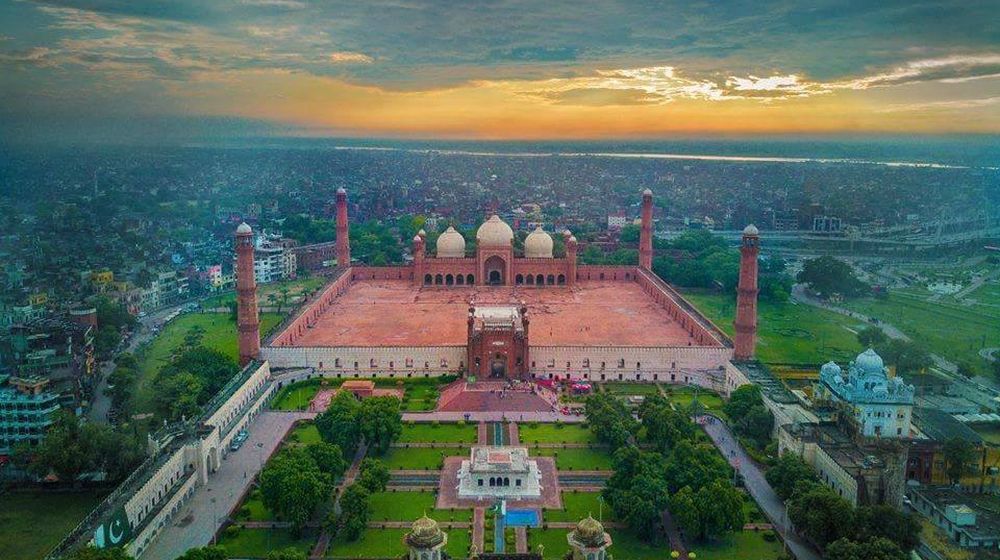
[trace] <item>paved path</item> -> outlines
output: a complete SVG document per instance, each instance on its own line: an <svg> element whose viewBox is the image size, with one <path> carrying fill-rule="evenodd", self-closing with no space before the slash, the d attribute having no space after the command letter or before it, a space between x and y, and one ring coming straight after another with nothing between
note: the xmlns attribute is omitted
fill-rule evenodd
<svg viewBox="0 0 1000 560"><path fill-rule="evenodd" d="M515 527L515 553L528 553L528 545L527 532L525 527Z"/></svg>
<svg viewBox="0 0 1000 560"><path fill-rule="evenodd" d="M472 544L480 552L484 552L485 512L485 508L481 507L474 508Z"/></svg>
<svg viewBox="0 0 1000 560"><path fill-rule="evenodd" d="M474 412L467 413L456 412L404 412L401 419L405 422L413 421L418 422L456 422L460 420L479 422L491 422L507 420L530 422L553 423L559 421L566 423L583 423L587 421L584 416L566 415L560 413L544 412Z"/></svg>
<svg viewBox="0 0 1000 560"><path fill-rule="evenodd" d="M679 529L670 512L669 509L664 509L661 516L661 521L669 541L671 551L677 551L680 558L686 558L688 552Z"/></svg>
<svg viewBox="0 0 1000 560"><path fill-rule="evenodd" d="M295 422L315 415L307 413L292 413L267 411L259 415L249 426L250 437L241 450L228 454L217 472L209 476L206 486L197 486L194 494L143 553L143 560L173 560L191 548L207 545L212 541L217 530L235 508L263 465Z"/></svg>
<svg viewBox="0 0 1000 560"><path fill-rule="evenodd" d="M359 473L361 463L365 457L367 452L367 444L362 444L357 449L350 466L346 472L340 486L334 490L334 510L339 516L340 512L339 500L345 489L352 484L353 484ZM323 558L326 554L333 537L333 534L325 526L309 556L312 558Z"/></svg>
<svg viewBox="0 0 1000 560"><path fill-rule="evenodd" d="M723 422L708 416L713 421L703 424L703 428L723 455L736 470L742 474L747 489L774 525L775 529L784 539L787 547L793 556L799 560L821 560L821 556L790 527L784 503L780 500L764 477L763 473L745 452Z"/></svg>

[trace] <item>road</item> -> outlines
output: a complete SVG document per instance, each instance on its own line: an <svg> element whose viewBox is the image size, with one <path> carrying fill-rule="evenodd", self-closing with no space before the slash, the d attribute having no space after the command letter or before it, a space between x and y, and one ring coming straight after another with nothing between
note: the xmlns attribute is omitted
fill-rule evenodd
<svg viewBox="0 0 1000 560"><path fill-rule="evenodd" d="M821 560L821 556L792 529L788 520L785 506L766 480L763 473L745 452L723 422L709 416L702 416L710 420L704 424L704 429L718 449L729 462L743 477L745 486L758 504L774 525L774 529L782 536L789 551L799 560Z"/></svg>
<svg viewBox="0 0 1000 560"><path fill-rule="evenodd" d="M143 555L143 560L174 560L190 548L205 546L211 542L218 528L236 506L247 489L253 482L261 467L277 447L288 430L296 421L314 417L315 413L266 411L259 415L248 428L250 436L241 450L227 454L218 471L210 476L206 485L197 486L194 494L178 513L153 541Z"/></svg>

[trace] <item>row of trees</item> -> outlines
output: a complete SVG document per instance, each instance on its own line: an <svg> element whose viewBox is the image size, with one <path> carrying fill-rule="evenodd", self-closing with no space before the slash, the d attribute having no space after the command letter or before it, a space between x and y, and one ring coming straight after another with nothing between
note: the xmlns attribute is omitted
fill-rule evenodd
<svg viewBox="0 0 1000 560"><path fill-rule="evenodd" d="M270 460L260 476L260 487L263 504L280 518L292 523L292 531L298 535L320 505L327 502L334 487L334 481L347 469L347 463L340 448L333 444L318 442L302 447L290 447L283 450Z"/></svg>
<svg viewBox="0 0 1000 560"><path fill-rule="evenodd" d="M733 391L729 399L723 406L723 410L730 419L734 432L759 450L771 443L771 434L774 421L773 414L764 406L761 388L759 385L748 384L740 387Z"/></svg>
<svg viewBox="0 0 1000 560"><path fill-rule="evenodd" d="M828 298L834 295L849 297L859 296L870 292L870 287L858 278L852 267L843 261L830 256L823 256L817 258L806 260L801 271L797 275L798 282L806 284L809 289L817 293L824 298Z"/></svg>
<svg viewBox="0 0 1000 560"><path fill-rule="evenodd" d="M653 259L653 269L656 274L675 285L692 288L721 289L724 293L734 294L738 284L740 256L739 251L731 247L721 238L706 230L692 230L685 232L670 242L657 241L656 246L659 256ZM776 257L767 257L760 260L758 282L761 300L781 303L788 300L793 280L785 271L787 265L783 259Z"/></svg>
<svg viewBox="0 0 1000 560"><path fill-rule="evenodd" d="M741 494L730 482L732 471L725 461L711 445L697 441L697 429L686 414L675 410L667 399L658 395L649 396L639 408L641 424L633 419L629 410L619 399L607 394L597 394L587 400L588 423L599 440L611 446L614 451L614 472L602 494L617 515L642 539L656 539L664 510L669 508L680 527L691 537L698 540L710 540L740 529L745 522ZM636 446L637 433L654 451L646 451Z"/></svg>
<svg viewBox="0 0 1000 560"><path fill-rule="evenodd" d="M153 381L154 395L153 403L155 411L163 418L173 420L196 415L204 404L210 400L232 377L239 370L236 361L219 351L200 345L204 332L200 327L193 327L185 334L184 343L166 365L162 366Z"/></svg>
<svg viewBox="0 0 1000 560"><path fill-rule="evenodd" d="M389 469L382 461L372 458L366 458L360 464L358 477L354 483L345 489L339 500L340 512L332 514L329 520L329 524L338 535L349 541L357 540L364 532L371 513L370 498L372 494L385 491L390 475Z"/></svg>
<svg viewBox="0 0 1000 560"><path fill-rule="evenodd" d="M794 454L786 453L766 472L766 478L781 499L786 500L789 519L799 531L821 549L824 558L831 560L904 560L919 543L920 523L912 515L903 513L888 505L854 507L828 487L819 482L813 469Z"/></svg>

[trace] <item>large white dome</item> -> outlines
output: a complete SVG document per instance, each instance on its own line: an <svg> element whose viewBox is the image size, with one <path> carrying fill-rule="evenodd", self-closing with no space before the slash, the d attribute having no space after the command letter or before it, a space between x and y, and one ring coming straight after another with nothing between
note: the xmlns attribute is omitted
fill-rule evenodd
<svg viewBox="0 0 1000 560"><path fill-rule="evenodd" d="M465 249L466 243L463 236L453 227L450 227L438 237L436 244L436 256L439 258L465 258Z"/></svg>
<svg viewBox="0 0 1000 560"><path fill-rule="evenodd" d="M539 226L526 237L524 244L524 249L525 257L530 258L553 258L553 240L549 234L543 231L543 229Z"/></svg>
<svg viewBox="0 0 1000 560"><path fill-rule="evenodd" d="M479 228L476 235L477 243L482 246L511 246L514 235L510 226L500 219L497 215L493 215Z"/></svg>

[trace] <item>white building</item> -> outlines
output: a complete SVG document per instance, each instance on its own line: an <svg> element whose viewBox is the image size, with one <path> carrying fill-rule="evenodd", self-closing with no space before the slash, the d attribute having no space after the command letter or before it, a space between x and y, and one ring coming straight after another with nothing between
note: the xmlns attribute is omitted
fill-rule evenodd
<svg viewBox="0 0 1000 560"><path fill-rule="evenodd" d="M258 284L270 283L288 279L296 278L297 262L296 256L291 247L284 246L264 237L258 237L255 244L254 267L255 279ZM236 263L234 258L234 272L237 277L239 273Z"/></svg>
<svg viewBox="0 0 1000 560"><path fill-rule="evenodd" d="M480 446L472 448L469 460L464 460L458 474L459 483L458 494L460 498L484 499L501 498L518 499L533 498L538 499L541 495L541 475L536 462L528 459L528 450L523 447L495 446Z"/></svg>
<svg viewBox="0 0 1000 560"><path fill-rule="evenodd" d="M627 225L630 221L626 216L624 212L620 212L615 214L609 214L607 217L607 225L608 229L620 229Z"/></svg>
<svg viewBox="0 0 1000 560"><path fill-rule="evenodd" d="M822 366L816 392L816 400L826 400L843 405L857 423L859 432L866 437L897 438L908 438L910 433L915 389L897 377L890 377L881 357L872 349L868 349L849 364L847 377L843 377L843 371L836 363L830 362Z"/></svg>

